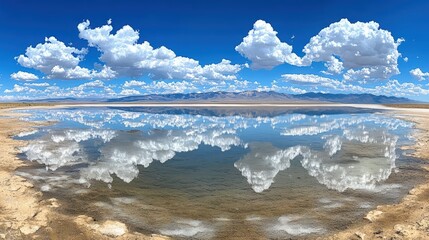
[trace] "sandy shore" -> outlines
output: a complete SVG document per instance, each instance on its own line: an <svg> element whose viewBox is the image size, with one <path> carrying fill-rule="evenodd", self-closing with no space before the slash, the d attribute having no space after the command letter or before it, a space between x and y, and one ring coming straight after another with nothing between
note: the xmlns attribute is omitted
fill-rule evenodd
<svg viewBox="0 0 429 240"><path fill-rule="evenodd" d="M39 228L47 225L47 205L40 201L41 194L34 190L32 184L20 177L14 175L14 170L24 164L16 158L17 151L17 147L21 146L26 143L15 141L9 138L21 131L30 131L33 124L15 120L16 116L10 113L5 114L3 109L0 114L10 118L1 118L0 121L0 186L0 207L2 214L0 214L0 237L10 237L14 238L20 236L21 233L25 234L29 234L38 230Z"/></svg>
<svg viewBox="0 0 429 240"><path fill-rule="evenodd" d="M147 236L139 233L131 233L124 224L114 221L99 222L87 216L67 216L56 210L61 204L55 199L44 200L42 193L35 189L32 184L25 179L14 174L17 168L25 164L15 156L18 152L17 147L22 146L25 142L14 140L10 137L22 131L29 131L34 127L47 123L30 123L18 120L18 115L12 113L8 110L0 110L0 148L0 238L13 239L109 239L115 236L119 239L169 239L158 235ZM328 237L323 237L319 239L429 239L429 173L428 178L420 185L411 190L402 200L399 204L378 206L375 210L368 213L367 220L361 221L345 230ZM418 141L416 145L411 147L416 151L412 154L417 158L429 159L429 109L399 108L377 105L358 105L358 107L394 110L389 113L393 114L416 123L416 128L421 130L415 132L415 136ZM348 104L324 104L328 106L357 106ZM12 106L7 107L27 108L32 106ZM84 106L108 106L106 105L92 104ZM67 107L67 104L54 107ZM129 106L129 104L120 104L120 106ZM227 103L226 106L234 107ZM139 104L136 106L148 106ZM42 106L51 108L52 106ZM221 104L222 108L225 104Z"/></svg>

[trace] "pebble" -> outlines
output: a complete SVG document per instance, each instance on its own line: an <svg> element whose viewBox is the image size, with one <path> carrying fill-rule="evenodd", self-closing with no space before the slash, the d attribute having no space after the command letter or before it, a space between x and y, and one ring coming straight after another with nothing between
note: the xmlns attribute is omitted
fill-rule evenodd
<svg viewBox="0 0 429 240"><path fill-rule="evenodd" d="M367 234L365 234L361 232L356 232L355 235L360 239L364 240L366 235Z"/></svg>
<svg viewBox="0 0 429 240"><path fill-rule="evenodd" d="M25 235L33 234L34 233L38 230L39 230L40 226L34 225L24 225L24 226L20 228L20 231Z"/></svg>
<svg viewBox="0 0 429 240"><path fill-rule="evenodd" d="M366 216L365 219L370 220L368 221L373 222L379 218L383 213L382 211L378 210L372 210L374 211L370 211Z"/></svg>
<svg viewBox="0 0 429 240"><path fill-rule="evenodd" d="M120 222L115 221L107 220L100 226L97 229L101 234L106 235L112 237L118 237L123 235L128 232L128 230L125 224Z"/></svg>

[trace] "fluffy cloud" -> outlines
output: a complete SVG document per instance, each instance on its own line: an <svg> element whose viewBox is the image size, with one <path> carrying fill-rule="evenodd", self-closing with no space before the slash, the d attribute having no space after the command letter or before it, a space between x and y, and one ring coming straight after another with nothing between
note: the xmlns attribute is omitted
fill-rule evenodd
<svg viewBox="0 0 429 240"><path fill-rule="evenodd" d="M54 37L45 38L45 42L27 48L25 53L15 58L21 66L38 70L44 74L47 79L110 79L121 76L148 76L154 80L171 79L204 81L209 80L237 80L237 74L244 66L237 64L232 64L230 60L223 59L218 63L202 66L198 61L190 58L178 56L171 50L165 47L153 48L149 42L138 43L140 33L127 24L112 35L113 30L110 19L106 25L92 29L89 20L78 24L79 37L88 41L88 46L97 48L101 53L100 60L106 64L98 69L89 69L78 65L89 51L85 48L79 49L65 44ZM14 80L36 80L37 76L30 73L18 72L11 75Z"/></svg>
<svg viewBox="0 0 429 240"><path fill-rule="evenodd" d="M145 86L144 89L150 93L182 93L186 91L198 91L198 89L192 82L184 81L171 82L159 81L155 81Z"/></svg>
<svg viewBox="0 0 429 240"><path fill-rule="evenodd" d="M317 75L311 74L285 74L281 75L284 80L284 81L289 82L294 84L305 85L319 85L327 87L331 87L334 88L334 87L342 84L340 81L329 78L323 77Z"/></svg>
<svg viewBox="0 0 429 240"><path fill-rule="evenodd" d="M300 94L307 93L307 90L301 88L290 86L280 86L275 82L277 81L273 81L270 86L258 84L257 83L257 87L255 89L256 91L261 92L263 91L266 92L272 91L279 92L294 94Z"/></svg>
<svg viewBox="0 0 429 240"><path fill-rule="evenodd" d="M415 78L420 81L426 80L427 77L429 77L429 72L424 72L419 68L415 68L417 69L412 69L410 72L411 75Z"/></svg>
<svg viewBox="0 0 429 240"><path fill-rule="evenodd" d="M69 46L67 46L62 42L53 37L50 37L45 39L45 43L40 43L33 47L31 46L27 48L25 54L21 55L16 58L18 62L21 66L38 70L45 74L48 79L81 79L104 78L109 79L115 77L116 73L106 66L99 72L78 66L87 52L87 48L79 49Z"/></svg>
<svg viewBox="0 0 429 240"><path fill-rule="evenodd" d="M83 90L91 88L103 88L105 87L104 82L103 82L99 80L95 80L97 81L88 82L80 85L74 88L77 90Z"/></svg>
<svg viewBox="0 0 429 240"><path fill-rule="evenodd" d="M15 84L12 89L6 89L3 93L10 94L16 94L15 99L24 99L47 98L56 98L75 97L79 98L90 97L96 98L113 97L119 94L115 92L113 85L106 85L103 81L99 80L88 82L78 85L74 87L64 87L64 88L54 85L52 86L47 83L26 83L23 85Z"/></svg>
<svg viewBox="0 0 429 240"><path fill-rule="evenodd" d="M133 80L129 81L125 81L125 84L124 82L123 87L127 88L132 87L140 87L145 85L147 84L143 81L140 81Z"/></svg>
<svg viewBox="0 0 429 240"><path fill-rule="evenodd" d="M51 85L47 83L33 83L15 84L14 88L3 90L7 94L12 94L15 96L3 96L2 99L58 98L70 97L79 98L107 98L114 97L119 95L124 96L133 95L179 93L200 92L223 91L231 91L233 92L249 90L253 90L260 86L258 82L253 82L237 80L227 81L219 81L215 80L211 81L149 81L147 82L134 80L126 81L121 85L109 84L100 80L88 82L71 87L62 87L55 85Z"/></svg>
<svg viewBox="0 0 429 240"><path fill-rule="evenodd" d="M32 81L40 79L34 74L26 72L21 71L17 71L19 72L13 73L10 76L10 77L15 80L22 81Z"/></svg>
<svg viewBox="0 0 429 240"><path fill-rule="evenodd" d="M20 55L17 59L18 63L25 67L30 68L34 68L48 75L49 75L54 67L61 68L71 69L77 66L83 57L87 53L87 49L79 49L72 47L66 46L63 42L59 41L54 37L45 38L45 43L38 44L34 47L31 46L26 49L25 55Z"/></svg>
<svg viewBox="0 0 429 240"><path fill-rule="evenodd" d="M43 83L24 83L24 86L41 87L49 87L50 85L50 84L45 82Z"/></svg>
<svg viewBox="0 0 429 240"><path fill-rule="evenodd" d="M413 97L421 95L428 95L429 93L429 89L423 88L421 85L407 82L403 83L401 83L397 80L390 80L384 85L377 86L373 89L367 89L368 92L375 94L393 95L396 96L413 96Z"/></svg>
<svg viewBox="0 0 429 240"><path fill-rule="evenodd" d="M253 29L248 32L248 34L239 45L235 47L235 50L252 62L251 67L255 69L270 69L281 64L286 63L294 65L301 65L301 59L294 53L292 53L292 46L280 41L281 40L277 37L277 33L270 24L262 20L259 20L254 23Z"/></svg>
<svg viewBox="0 0 429 240"><path fill-rule="evenodd" d="M13 88L14 89L7 89L3 92L6 93L31 93L33 94L36 93L40 92L34 89L30 88L29 87L16 84L15 84Z"/></svg>
<svg viewBox="0 0 429 240"><path fill-rule="evenodd" d="M126 81L121 87L121 95L153 94L183 93L198 92L213 92L220 91L237 92L256 89L256 88L261 85L257 82L252 82L245 80L239 80L223 81L215 80L207 81L209 80L201 81L154 81L148 82L132 80L130 81Z"/></svg>
<svg viewBox="0 0 429 240"><path fill-rule="evenodd" d="M397 80L389 80L384 84L372 87L365 87L358 85L349 84L344 82L333 79L311 74L282 74L283 81L294 84L300 85L304 85L312 87L317 90L321 87L334 90L345 93L349 92L356 93L369 93L378 95L399 96L410 96L427 95L429 94L429 90L418 84L407 82L401 83Z"/></svg>
<svg viewBox="0 0 429 240"><path fill-rule="evenodd" d="M70 93L66 95L70 95L76 97L108 97L112 97L117 95L117 93L113 90L112 86L106 86L104 82L100 80L95 80L95 81L84 83L72 88L61 89L61 91L68 92Z"/></svg>
<svg viewBox="0 0 429 240"><path fill-rule="evenodd" d="M138 90L132 89L123 89L120 93L120 95L128 96L135 95L141 95L141 94Z"/></svg>
<svg viewBox="0 0 429 240"><path fill-rule="evenodd" d="M333 79L312 74L283 74L282 77L283 81L293 84L304 86L308 86L311 88L307 90L320 91L320 87L323 87L327 89L333 89L339 91L359 92L364 92L363 87L356 85L349 84L345 84L344 82Z"/></svg>
<svg viewBox="0 0 429 240"><path fill-rule="evenodd" d="M328 75L335 74L339 74L343 71L344 67L342 62L336 58L334 57L330 57L332 58L323 65L326 67L327 67L327 71L324 71L322 72Z"/></svg>
<svg viewBox="0 0 429 240"><path fill-rule="evenodd" d="M113 29L110 21L105 25L95 28L90 28L90 23L88 20L78 25L79 37L88 41L89 46L96 47L101 53L100 60L107 64L113 70L124 76L137 76L148 75L153 79L175 79L198 80L231 80L236 79L237 72L241 70L242 66L237 64L233 64L228 60L223 59L220 63L201 66L198 61L190 58L178 56L171 50L163 46L159 48L153 48L149 42L138 43L139 38L139 32L135 30L130 26L126 25L113 34L111 33Z"/></svg>
<svg viewBox="0 0 429 240"><path fill-rule="evenodd" d="M182 93L193 92L227 91L234 92L249 90L266 91L273 91L297 94L301 94L310 91L326 92L349 93L369 93L378 95L401 96L417 96L429 94L429 89L419 84L407 82L400 82L397 80L391 80L372 87L361 86L347 83L329 78L311 74L282 74L282 82L273 81L270 85L262 85L258 82L240 81L218 81L206 82L184 81L175 81L171 82L163 81L153 81L149 82L133 81L128 81L121 85L107 85L102 81L98 80L81 84L74 87L61 87L44 83L33 83L15 84L13 88L4 90L4 94L12 94L16 96L3 96L2 99L10 100L17 99L42 98L73 97L85 97L104 98L109 97L148 94Z"/></svg>
<svg viewBox="0 0 429 240"><path fill-rule="evenodd" d="M292 46L285 43L280 40L270 24L260 20L256 21L253 28L243 40L244 41L234 49L252 62L252 67L257 69L260 68L270 69L278 65L285 63L297 66L308 66L315 62L323 62L326 68L325 74L343 74L344 80L352 80L365 81L375 79L387 79L394 75L399 74L397 61L400 54L397 49L403 39L395 40L389 31L380 29L379 24L375 22L362 22L350 23L347 19L343 19L321 30L318 34L310 39L309 43L305 45L303 51L305 55L301 58L292 52Z"/></svg>
<svg viewBox="0 0 429 240"><path fill-rule="evenodd" d="M375 22L362 22L350 23L347 19L343 19L321 30L317 35L311 38L309 43L305 46L303 51L305 55L303 59L304 64L311 64L311 62L325 62L329 73L339 74L345 69L344 78L348 80L382 79L386 79L400 73L397 65L397 61L400 54L397 49L403 39L394 40L390 32L379 28L379 24Z"/></svg>

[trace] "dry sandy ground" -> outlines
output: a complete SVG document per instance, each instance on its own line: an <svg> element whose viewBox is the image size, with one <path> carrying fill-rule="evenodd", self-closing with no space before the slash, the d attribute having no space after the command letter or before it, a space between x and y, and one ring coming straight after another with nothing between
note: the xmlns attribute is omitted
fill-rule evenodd
<svg viewBox="0 0 429 240"><path fill-rule="evenodd" d="M48 123L31 123L19 121L16 114L11 113L7 110L0 110L0 116L8 116L8 118L0 118L0 238L11 239L110 239L117 235L116 239L169 239L163 236L155 235L147 236L142 234L129 232L124 224L114 221L99 222L87 216L66 216L55 210L61 204L55 199L43 200L41 193L22 177L14 175L15 169L25 164L16 157L18 147L26 143L11 139L13 135L23 131L27 131L38 125ZM411 190L399 204L380 206L368 213L366 220L361 221L345 230L328 237L323 237L319 239L429 239L429 173L427 180L422 184ZM411 148L415 149L414 156L424 159L429 159L429 110L421 109L395 108L392 114L398 115L402 118L415 122L418 129L415 136L418 142ZM0 109L14 107L29 107L21 105L12 105L5 107L0 104ZM371 107L387 109L391 107L377 106Z"/></svg>

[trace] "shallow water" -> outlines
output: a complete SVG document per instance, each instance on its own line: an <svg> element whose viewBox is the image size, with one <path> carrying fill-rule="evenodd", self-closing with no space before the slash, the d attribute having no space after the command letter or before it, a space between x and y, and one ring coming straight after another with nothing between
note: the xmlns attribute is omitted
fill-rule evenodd
<svg viewBox="0 0 429 240"><path fill-rule="evenodd" d="M413 124L371 110L347 108L301 108L245 109L215 108L211 109L191 108L135 108L77 108L24 111L34 115L23 119L31 121L38 120L59 121L55 125L22 134L16 138L29 140L30 144L22 149L22 157L38 163L19 170L18 174L33 180L48 197L56 197L64 200L63 211L74 214L88 214L99 219L115 218L125 222L133 229L144 232L154 232L177 237L202 239L236 237L298 238L322 235L344 228L363 217L365 213L380 204L397 202L418 180L420 175L419 162L403 155L399 147L411 143L410 132Z"/></svg>

